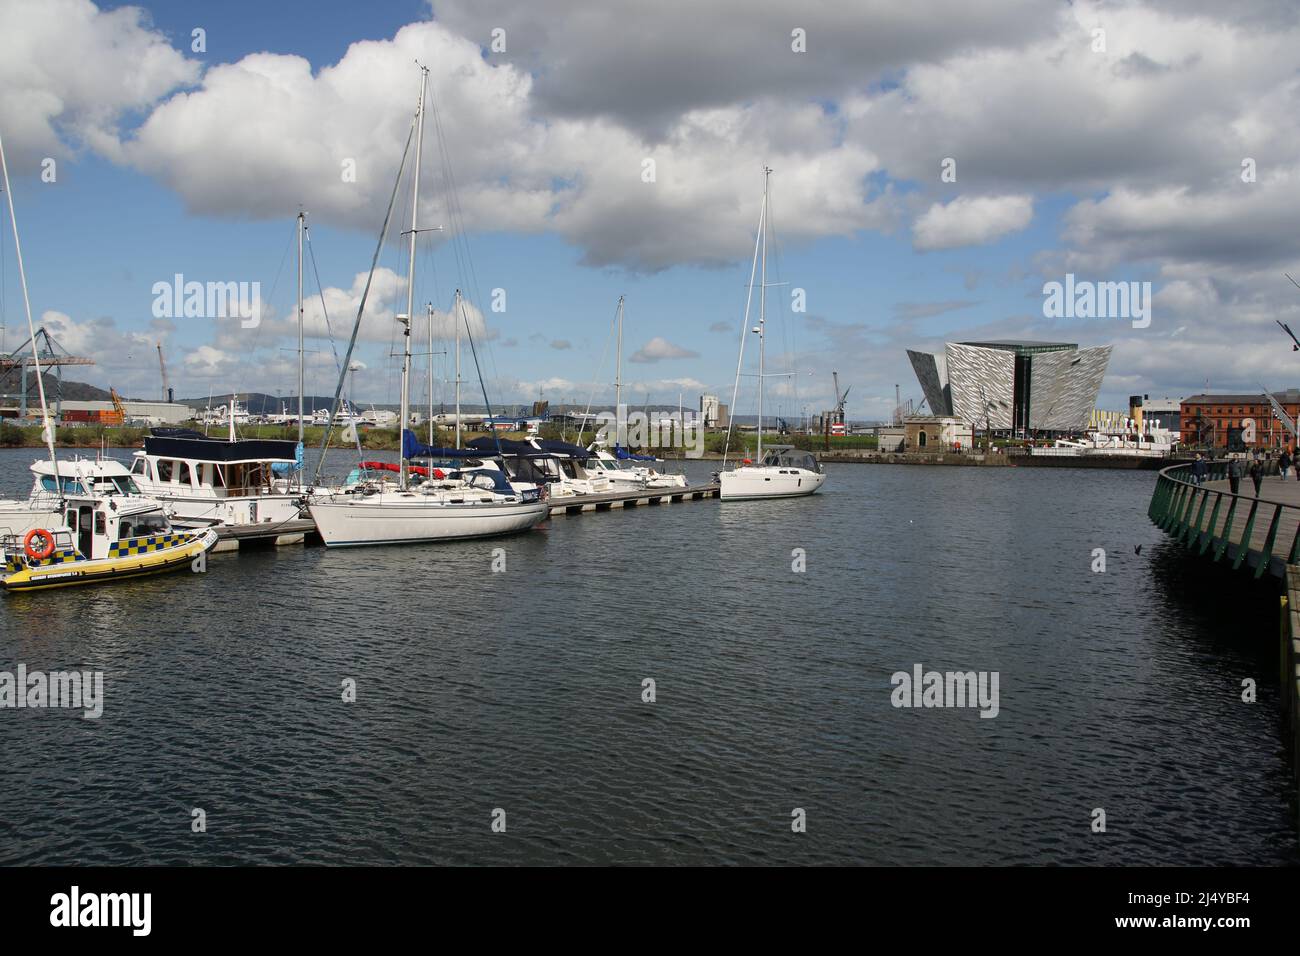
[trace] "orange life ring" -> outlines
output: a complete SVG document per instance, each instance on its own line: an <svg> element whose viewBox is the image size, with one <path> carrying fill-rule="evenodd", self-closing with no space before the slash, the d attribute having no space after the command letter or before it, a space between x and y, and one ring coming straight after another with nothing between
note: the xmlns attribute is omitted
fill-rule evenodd
<svg viewBox="0 0 1300 956"><path fill-rule="evenodd" d="M43 560L47 558L55 551L55 538L52 532L42 529L31 529L24 538L24 549L28 556L36 560ZM44 546L38 551L33 545L33 539L39 536L44 540Z"/></svg>

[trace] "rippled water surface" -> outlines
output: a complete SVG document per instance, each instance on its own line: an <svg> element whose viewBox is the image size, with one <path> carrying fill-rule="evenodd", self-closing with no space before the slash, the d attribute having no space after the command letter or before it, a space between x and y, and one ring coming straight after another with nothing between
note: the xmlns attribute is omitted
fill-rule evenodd
<svg viewBox="0 0 1300 956"><path fill-rule="evenodd" d="M105 587L5 596L0 611L0 668L103 670L107 702L97 722L68 711L0 710L0 863L491 863L1296 864L1295 799L1278 725L1275 595L1231 586L1217 567L1200 574L1146 519L1152 472L831 465L826 490L815 498L763 503L698 502L552 520L533 533L504 541L337 551L301 547L211 558L208 571ZM891 673L925 668L1000 672L1000 713L891 707ZM32 451L0 451L0 494L26 494ZM1259 681L1259 703L1241 702L1241 680ZM207 833L191 833L191 809L206 810ZM1106 810L1107 833L1090 833L1093 808ZM807 811L807 833L791 833L792 809ZM491 574L492 548L505 548L507 571ZM1093 548L1106 549L1107 572L1092 574ZM807 573L791 572L793 548L805 549ZM506 833L491 832L493 809L506 810ZM345 678L356 680L357 702L340 700ZM657 702L642 703L643 679L655 680ZM706 479L710 463L687 463L692 479Z"/></svg>

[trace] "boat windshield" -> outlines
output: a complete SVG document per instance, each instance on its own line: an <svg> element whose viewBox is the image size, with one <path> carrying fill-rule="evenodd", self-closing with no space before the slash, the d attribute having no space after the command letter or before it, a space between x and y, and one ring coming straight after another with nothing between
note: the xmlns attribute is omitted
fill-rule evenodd
<svg viewBox="0 0 1300 956"><path fill-rule="evenodd" d="M779 451L769 452L765 455L763 464L767 466L793 468L799 468L816 473L820 473L820 467L814 456L809 452L793 449L784 449Z"/></svg>
<svg viewBox="0 0 1300 956"><path fill-rule="evenodd" d="M77 495L85 495L86 493L80 479L60 476L59 483L64 494ZM42 489L48 492L52 492L56 490L55 480L53 476L41 476L40 481Z"/></svg>
<svg viewBox="0 0 1300 956"><path fill-rule="evenodd" d="M169 521L161 511L152 511L122 517L119 526L118 540L125 540L129 538L163 534L169 530Z"/></svg>
<svg viewBox="0 0 1300 956"><path fill-rule="evenodd" d="M102 494L140 495L139 488L129 476L112 476L110 477L99 477L94 480L94 492Z"/></svg>

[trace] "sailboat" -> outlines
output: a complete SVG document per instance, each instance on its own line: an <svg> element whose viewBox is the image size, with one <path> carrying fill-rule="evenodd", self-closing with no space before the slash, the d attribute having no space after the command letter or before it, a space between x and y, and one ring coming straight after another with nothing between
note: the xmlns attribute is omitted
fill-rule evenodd
<svg viewBox="0 0 1300 956"><path fill-rule="evenodd" d="M766 273L769 185L772 170L765 166L763 199L750 282L751 291L747 297L744 322L748 326L754 274L761 267L759 284L760 300L758 325L750 331L759 337L757 453L754 460L744 459L739 467L718 472L721 500L739 500L799 497L813 494L825 483L825 476L813 455L789 445L770 445L765 454L763 446L763 394L765 377ZM744 333L743 331L732 403L734 409L744 355Z"/></svg>
<svg viewBox="0 0 1300 956"><path fill-rule="evenodd" d="M584 464L587 472L601 475L609 480L616 491L687 487L685 475L659 472L650 465L636 463L657 463L658 459L651 455L635 454L620 445L616 429L614 451L609 451L608 440L597 437L587 448L591 456ZM621 420L623 414L621 377L624 307L625 296L619 296L616 315L617 331L616 346L615 407L616 417Z"/></svg>
<svg viewBox="0 0 1300 956"><path fill-rule="evenodd" d="M411 474L409 458L468 457L465 452L422 446L408 427L410 416L411 342L421 155L428 69L422 66L421 89L415 119L415 157L407 281L407 311L398 317L404 342L399 423L403 445L396 486L375 488L370 482L310 500L309 510L326 547L339 547L431 542L500 536L529 530L549 516L549 505L538 495L529 495L514 487L502 471L479 469L425 477ZM365 306L368 280L342 369L348 368ZM385 239L397 190L395 185L371 273ZM335 394L336 407L344 383L342 370Z"/></svg>
<svg viewBox="0 0 1300 956"><path fill-rule="evenodd" d="M0 165L15 242L15 250L29 330L41 409L42 433L50 458L48 471L43 462L33 467L41 493L48 485L51 498L42 505L38 491L33 494L34 511L55 519L18 532L12 527L0 530L0 585L7 591L32 590L116 581L191 567L202 571L204 555L217 543L216 531L180 532L171 527L170 520L158 501L130 494L129 478L123 486L111 483L109 488L82 469L61 468L54 447L54 429L50 420L5 155L0 140Z"/></svg>

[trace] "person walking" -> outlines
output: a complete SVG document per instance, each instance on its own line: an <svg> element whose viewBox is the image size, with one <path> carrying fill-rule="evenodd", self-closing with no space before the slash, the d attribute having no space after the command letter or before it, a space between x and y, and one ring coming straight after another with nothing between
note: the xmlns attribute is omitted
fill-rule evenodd
<svg viewBox="0 0 1300 956"><path fill-rule="evenodd" d="M1248 470L1248 474L1252 481L1254 487L1255 497L1259 498L1264 470L1264 465L1257 456L1251 463Z"/></svg>
<svg viewBox="0 0 1300 956"><path fill-rule="evenodd" d="M1239 493L1242 474L1242 467L1241 458L1233 457L1228 461L1227 472L1231 493L1235 495Z"/></svg>
<svg viewBox="0 0 1300 956"><path fill-rule="evenodd" d="M1208 473L1208 465L1202 454L1198 453L1192 467L1191 471L1194 484L1199 485L1204 482Z"/></svg>
<svg viewBox="0 0 1300 956"><path fill-rule="evenodd" d="M1284 481L1287 477L1292 462L1291 457L1286 448L1283 448L1278 460L1280 476Z"/></svg>

